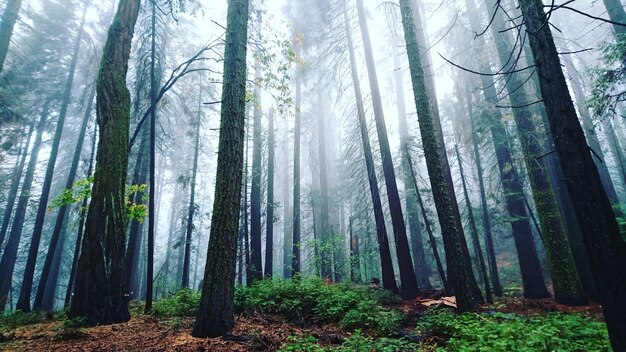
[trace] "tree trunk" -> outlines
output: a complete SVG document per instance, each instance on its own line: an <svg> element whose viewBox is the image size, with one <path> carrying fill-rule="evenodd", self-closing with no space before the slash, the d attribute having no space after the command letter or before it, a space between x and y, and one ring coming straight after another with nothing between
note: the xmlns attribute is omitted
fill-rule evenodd
<svg viewBox="0 0 626 352"><path fill-rule="evenodd" d="M472 99L467 100L468 111L471 127L471 137L474 150L474 156L477 169L478 180L481 200L482 217L488 263L495 297L500 297L503 295L502 286L499 277L497 263L493 241L493 237L491 223L484 182L482 160L480 154L478 136L475 124L475 119L473 115Z"/></svg>
<svg viewBox="0 0 626 352"><path fill-rule="evenodd" d="M394 80L396 91L400 138L400 149L402 157L402 174L405 192L405 202L411 240L411 245L417 282L419 287L426 290L433 289L429 279L430 269L426 260L424 247L419 219L419 208L417 204L417 194L418 190L413 185L411 172L408 163L408 159L405 155L404 152L409 144L409 140L403 83L402 79L403 75L400 66L400 60L396 41L392 44L395 70L394 75Z"/></svg>
<svg viewBox="0 0 626 352"><path fill-rule="evenodd" d="M357 0L357 8L359 15L359 22L362 34L367 68L373 102L375 120L383 167L383 171L391 216L401 281L400 294L404 299L411 299L416 297L418 293L418 288L408 243L400 199L397 187L395 174L392 156L390 150L379 89L378 82L365 12L363 4L363 0Z"/></svg>
<svg viewBox="0 0 626 352"><path fill-rule="evenodd" d="M126 86L126 78L132 38L141 2L137 0L120 0L115 18L109 30L108 36L103 52L97 86L97 118L100 136L96 160L97 164L82 248L77 270L75 292L68 315L72 317L85 317L85 323L92 326L124 322L130 319L128 308L128 299L125 294L124 264L125 236L125 185L128 160L128 149L130 106L130 95Z"/></svg>
<svg viewBox="0 0 626 352"><path fill-rule="evenodd" d="M33 307L33 309L38 310L51 311L53 308L49 300L43 305L44 294L49 297L54 296L56 289L57 277L52 277L49 281L48 279L53 261L57 260L56 255L61 253L55 249L63 246L58 246L57 242L64 242L65 239L60 235L65 233L65 225L67 221L67 217L68 205L62 205L58 212L56 222L53 230L49 247L41 273ZM87 101L87 106L85 111L73 157L65 187L67 189L71 189L75 181L87 129L91 116L95 94L95 88L90 88L90 94ZM56 275L59 275L57 270Z"/></svg>
<svg viewBox="0 0 626 352"><path fill-rule="evenodd" d="M262 127L261 120L262 116L261 105L261 90L259 85L255 83L254 88L254 94L255 98L254 102L253 125L253 149L251 182L250 209L250 255L251 267L250 269L253 280L262 280L263 276L262 263L262 246L261 205L261 191L262 169ZM255 75L256 79L261 79L261 72L260 59L257 59L255 65Z"/></svg>
<svg viewBox="0 0 626 352"><path fill-rule="evenodd" d="M249 4L248 0L231 0L228 5L227 28L225 41L224 68L220 136L219 140L216 187L211 225L211 231L201 298L195 325L192 333L193 337L216 337L230 332L234 325L234 313L233 309L237 235L241 190L245 122L246 62Z"/></svg>
<svg viewBox="0 0 626 352"><path fill-rule="evenodd" d="M144 312L150 312L152 308L153 294L154 268L154 251L156 214L155 212L156 182L155 172L156 164L156 121L157 85L155 73L156 47L156 0L151 0L151 49L150 72L150 149L149 180L148 221L147 248L146 277L146 294Z"/></svg>
<svg viewBox="0 0 626 352"><path fill-rule="evenodd" d="M31 195L31 190L39 152L41 147L43 133L45 129L46 121L48 117L51 100L46 100L42 109L41 116L36 128L37 131L30 154L29 163L25 175L8 239L0 263L0 310L4 310L12 284L12 279L19 245L25 220L28 203Z"/></svg>
<svg viewBox="0 0 626 352"><path fill-rule="evenodd" d="M38 206L34 227L27 258L22 285L18 301L16 307L24 312L30 311L30 304L34 275L41 237L48 205L48 201L54 173L57 157L62 135L64 124L71 98L72 89L83 32L88 5L87 2L84 6L82 17L77 36L75 40L71 62L69 68L69 74L65 83L63 96L50 153L45 174ZM49 248L50 258L44 279L47 279L49 269L59 238L59 233L53 233L51 239Z"/></svg>
<svg viewBox="0 0 626 352"><path fill-rule="evenodd" d="M302 72L299 69L295 78L296 91L295 96L295 119L294 142L294 172L293 177L294 181L293 190L293 200L292 253L292 275L299 275L301 271L301 220L300 199L301 195L300 176L300 150L301 128L301 76Z"/></svg>
<svg viewBox="0 0 626 352"><path fill-rule="evenodd" d="M5 238L8 230L11 217L17 198L20 182L24 171L25 163L29 148L31 138L35 128L35 124L31 124L27 137L26 143L23 145L21 153L17 160L11 179L11 185L7 197L7 203L5 207L0 233L0 253L2 253Z"/></svg>
<svg viewBox="0 0 626 352"><path fill-rule="evenodd" d="M86 197L80 204L79 222L76 240L68 284L66 291L66 295L64 304L64 308L69 308L73 294L75 284L76 272L80 255L82 240L84 233L84 228L86 217L86 211L88 204L88 200ZM88 168L86 176L89 177L92 173L96 148L96 144L98 129L97 130L97 123L94 128L91 144Z"/></svg>
<svg viewBox="0 0 626 352"><path fill-rule="evenodd" d="M200 130L201 120L200 122L202 103L202 96L200 92L198 108L198 116L196 121L194 143L194 155L192 173L190 196L190 201L189 205L186 230L184 251L183 276L182 287L185 288L189 287L190 264L191 258L191 250L192 234L194 227L193 220L196 210L195 199L196 179L198 166Z"/></svg>
<svg viewBox="0 0 626 352"><path fill-rule="evenodd" d="M275 149L274 126L274 112L273 108L270 108L269 115L269 123L268 132L269 136L268 147L268 174L267 199L266 222L266 242L265 261L264 276L267 278L271 278L273 274L273 261L274 239L274 169Z"/></svg>
<svg viewBox="0 0 626 352"><path fill-rule="evenodd" d="M283 279L291 278L292 274L291 267L292 269L292 240L290 224L292 224L290 216L292 213L290 201L289 182L289 174L288 169L286 166L282 168L283 172L282 178L283 178L282 192L283 202L283 258ZM283 144L283 157L281 162L284 166L289 164L288 149L288 140L287 133L283 132L285 137Z"/></svg>
<svg viewBox="0 0 626 352"><path fill-rule="evenodd" d="M420 52L417 42L412 10L408 0L401 0L400 5L405 35L413 88L425 157L443 237L449 274L448 277L457 299L458 310L462 312L473 310L475 304L482 303L482 297L477 297L473 286L477 286L469 259L469 255L465 255L461 241L464 241L462 233L458 230L449 189L447 185L441 163L442 153L439 149L429 99L424 81Z"/></svg>
<svg viewBox="0 0 626 352"><path fill-rule="evenodd" d="M325 120L325 109L320 108L317 118L318 145L319 169L320 195L319 199L320 209L320 217L319 236L317 241L319 250L318 252L320 264L321 270L321 278L333 280L333 262L331 256L334 249L332 243L332 231L329 218L328 181L326 149L326 136L324 118ZM318 106L324 106L318 91Z"/></svg>
<svg viewBox="0 0 626 352"><path fill-rule="evenodd" d="M545 284L537 252L533 239L529 216L525 206L521 180L515 171L507 134L503 124L501 111L496 108L497 94L492 76L481 75L482 91L485 101L489 103L485 112L496 153L497 162L504 193L508 214L511 219L512 234L517 252L522 280L524 297L531 299L540 299L549 297L550 295ZM480 70L489 74L491 69L486 58L480 58ZM479 17L470 15L471 26L473 31L479 31ZM470 14L477 14L475 2L466 0L466 5ZM477 39L479 47L484 47L484 38L480 35Z"/></svg>
<svg viewBox="0 0 626 352"><path fill-rule="evenodd" d="M353 219L351 215L349 218L349 227L350 249L350 267L351 281L354 283L361 283L360 258L359 241L358 236L355 236L353 230Z"/></svg>
<svg viewBox="0 0 626 352"><path fill-rule="evenodd" d="M17 21L19 11L21 6L22 0L8 0L6 4L5 10L0 21L0 73L2 73L5 60L7 55L11 37L13 32L14 26Z"/></svg>
<svg viewBox="0 0 626 352"><path fill-rule="evenodd" d="M489 280L482 250L480 244L477 227L475 222L472 205L471 204L465 178L463 166L458 147L458 145L455 145L455 150L459 166L463 192L468 212L468 218L470 226L470 231L475 253L479 263L479 269L483 279L487 303L493 303L493 299Z"/></svg>
<svg viewBox="0 0 626 352"><path fill-rule="evenodd" d="M604 4L607 10L610 19L614 22L613 27L614 33L618 36L622 36L626 35L626 26L623 25L626 24L626 13L623 6L619 0L603 0L603 4ZM618 38L618 40L625 39L623 38Z"/></svg>
<svg viewBox="0 0 626 352"><path fill-rule="evenodd" d="M375 166L371 149L362 94L358 75L351 30L346 10L344 6L344 19L347 36L352 78L355 93L357 108L357 114L359 127L367 173L375 220L378 246L378 251L380 256L383 287L393 292L397 292L398 288L396 283L393 264L388 239L383 211L378 186Z"/></svg>
<svg viewBox="0 0 626 352"><path fill-rule="evenodd" d="M546 17L541 0L521 0L520 4L527 30L540 83L541 90L556 148L580 224L592 272L597 285L613 349L617 351L626 350L626 303L623 299L623 294L626 290L626 250L608 197L602 186L598 171L594 164L572 102L549 26L545 25Z"/></svg>

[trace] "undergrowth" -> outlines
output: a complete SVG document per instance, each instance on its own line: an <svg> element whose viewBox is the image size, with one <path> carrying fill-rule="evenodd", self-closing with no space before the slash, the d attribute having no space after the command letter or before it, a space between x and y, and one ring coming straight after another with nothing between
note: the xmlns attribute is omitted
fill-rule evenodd
<svg viewBox="0 0 626 352"><path fill-rule="evenodd" d="M398 339L386 338L385 337L377 339L364 335L357 329L354 334L345 340L341 345L335 346L321 346L314 337L290 337L287 343L286 342L278 352L328 352L332 351L347 352L394 352L415 351L419 351L419 345Z"/></svg>
<svg viewBox="0 0 626 352"><path fill-rule="evenodd" d="M160 300L154 302L152 314L159 317L190 317L195 316L199 305L200 297L200 292L185 288L180 290L170 297Z"/></svg>
<svg viewBox="0 0 626 352"><path fill-rule="evenodd" d="M266 280L260 281L247 288L237 288L235 295L235 308L238 313L245 314L256 312L281 315L298 324L305 324L310 321L321 323L337 323L346 330L362 329L370 333L385 335L392 333L399 327L403 319L403 315L396 311L385 309L382 304L395 302L399 299L386 291L380 290L374 290L349 284L329 284L315 278L301 278L289 280Z"/></svg>
<svg viewBox="0 0 626 352"><path fill-rule="evenodd" d="M513 313L498 313L486 314L468 313L457 315L446 310L441 310L425 316L418 324L417 330L419 335L436 336L446 341L432 346L435 351L457 351L461 352L480 351L506 352L519 351L611 351L605 324L576 314L551 313L545 316L523 317Z"/></svg>

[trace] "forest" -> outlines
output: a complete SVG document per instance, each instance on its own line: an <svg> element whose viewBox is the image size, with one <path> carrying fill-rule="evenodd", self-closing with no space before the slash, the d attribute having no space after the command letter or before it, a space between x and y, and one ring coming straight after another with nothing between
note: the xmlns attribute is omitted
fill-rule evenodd
<svg viewBox="0 0 626 352"><path fill-rule="evenodd" d="M626 351L626 10L621 0L222 0L0 0L0 351L424 351Z"/></svg>

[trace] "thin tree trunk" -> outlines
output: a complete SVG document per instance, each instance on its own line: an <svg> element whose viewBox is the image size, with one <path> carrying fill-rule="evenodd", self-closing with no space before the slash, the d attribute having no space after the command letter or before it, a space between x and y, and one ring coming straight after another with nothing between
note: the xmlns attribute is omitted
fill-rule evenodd
<svg viewBox="0 0 626 352"><path fill-rule="evenodd" d="M241 191L245 122L245 103L246 61L249 4L248 0L231 0L228 5L227 26L225 42L223 91L222 96L222 107L217 169L216 188L211 225L211 231L201 299L195 324L192 334L195 337L217 337L230 332L234 325L234 313L233 309L237 235Z"/></svg>
<svg viewBox="0 0 626 352"><path fill-rule="evenodd" d="M13 273L14 269L23 228L28 204L31 194L31 190L39 152L41 147L43 133L45 129L45 124L48 117L51 100L46 100L42 109L41 116L36 128L37 131L30 154L29 163L25 175L8 239L0 263L0 310L3 310L6 304L8 296L11 290Z"/></svg>
<svg viewBox="0 0 626 352"><path fill-rule="evenodd" d="M49 247L41 273L33 307L33 309L38 310L51 311L53 308L49 299L44 305L43 302L44 295L49 297L55 295L57 279L59 278L53 277L48 281L52 263L56 260L55 256L60 253L55 249L58 247L62 248L62 246L58 246L57 242L63 242L66 240L60 235L65 233L65 227L64 225L67 221L67 215L68 205L64 204L60 208L58 212ZM91 116L95 94L95 87L90 88L90 93L87 102L87 106L85 111L73 157L65 187L67 189L71 189L75 181L87 129ZM58 275L58 269L55 274Z"/></svg>
<svg viewBox="0 0 626 352"><path fill-rule="evenodd" d="M597 169L594 164L572 102L549 26L545 25L546 17L542 2L538 0L521 0L520 6L527 29L541 88L543 98L556 148L580 224L592 271L601 299L604 315L613 349L617 351L626 350L626 303L623 299L623 294L626 290L626 251L610 201L604 189Z"/></svg>
<svg viewBox="0 0 626 352"><path fill-rule="evenodd" d="M253 151L252 164L250 206L250 255L251 267L250 269L253 280L262 280L263 276L262 263L262 246L261 205L261 191L262 169L262 126L261 121L262 113L260 105L261 92L259 84L255 84L254 88L255 96L253 118ZM255 77L260 80L261 72L260 59L257 59L255 65Z"/></svg>
<svg viewBox="0 0 626 352"><path fill-rule="evenodd" d="M361 283L360 258L359 241L358 236L355 235L353 231L353 219L351 215L349 218L349 227L350 249L350 255L351 281L355 283Z"/></svg>
<svg viewBox="0 0 626 352"><path fill-rule="evenodd" d="M103 325L128 321L130 317L128 310L128 298L125 294L125 274L123 265L125 245L125 183L127 174L130 109L130 95L126 86L126 78L132 38L141 2L137 0L120 0L115 18L111 26L103 52L97 86L97 120L99 124L100 140L97 155L97 165L86 224L86 228L76 275L76 290L68 314L72 317L84 317L87 325Z"/></svg>
<svg viewBox="0 0 626 352"><path fill-rule="evenodd" d="M84 225L85 225L88 202L86 197L80 204L79 222L76 240L68 284L67 287L64 308L69 308L73 294L75 284L76 272L80 255L82 240L84 232ZM91 144L88 168L86 176L89 177L92 173L94 161L94 157L96 152L96 144L98 129L95 124Z"/></svg>
<svg viewBox="0 0 626 352"><path fill-rule="evenodd" d="M350 59L352 80L355 91L359 127L367 173L375 220L379 257L380 255L383 287L388 290L394 292L398 291L387 234L385 221L378 186L377 179L365 116L364 104L358 75L351 30L346 10L344 6L344 20L346 29Z"/></svg>
<svg viewBox="0 0 626 352"><path fill-rule="evenodd" d="M41 237L48 205L48 201L51 187L65 120L71 99L72 88L82 39L86 15L89 4L85 2L82 17L77 36L75 40L71 62L69 68L69 73L64 87L63 98L60 109L53 140L42 187L42 191L40 197L26 264L24 272L24 276L20 293L16 307L24 312L30 311L30 304L34 275ZM51 239L49 248L50 258L44 279L46 279L49 269L59 238L59 233L53 233Z"/></svg>
<svg viewBox="0 0 626 352"><path fill-rule="evenodd" d="M267 278L271 278L273 274L273 261L274 239L274 169L275 149L274 126L274 112L273 108L270 108L269 115L269 123L268 132L269 136L268 147L268 174L267 199L266 222L266 242L265 261L264 276Z"/></svg>
<svg viewBox="0 0 626 352"><path fill-rule="evenodd" d="M15 24L18 18L18 14L21 6L22 0L8 0L6 4L5 10L0 21L0 73L2 73L4 64L8 51Z"/></svg>
<svg viewBox="0 0 626 352"><path fill-rule="evenodd" d="M200 122L202 103L202 94L200 93L198 108L198 114L195 127L194 146L194 155L192 173L189 208L188 212L186 232L185 238L184 255L182 288L186 288L189 287L190 264L191 256L191 250L192 234L194 227L193 222L194 214L196 210L195 199L196 180L198 165L200 129L201 120Z"/></svg>
<svg viewBox="0 0 626 352"><path fill-rule="evenodd" d="M363 4L363 0L357 0L357 8L359 15L359 22L362 34L367 68L373 102L375 120L381 155L389 205L392 221L401 282L400 289L400 295L406 299L411 299L416 297L418 293L418 287L409 247L401 204L397 187L395 174L392 156L390 150L378 82L365 12Z"/></svg>
<svg viewBox="0 0 626 352"><path fill-rule="evenodd" d="M474 217L473 210L470 200L465 178L463 166L458 147L458 145L455 145L455 150L459 166L464 196L468 212L468 218L470 226L470 231L475 253L478 259L479 265L479 269L482 275L483 279L487 303L493 303L493 298L491 290L489 278L486 267L485 262L478 235L478 232Z"/></svg>
<svg viewBox="0 0 626 352"><path fill-rule="evenodd" d="M300 197L301 199L300 172L300 151L301 129L301 76L302 72L297 72L295 79L296 90L295 97L295 119L294 142L294 172L293 177L294 181L293 190L293 200L292 253L292 275L299 275L301 271L301 212Z"/></svg>
<svg viewBox="0 0 626 352"><path fill-rule="evenodd" d="M157 84L155 75L156 45L156 0L151 0L151 49L150 72L150 149L149 180L148 221L147 248L146 277L146 294L144 311L148 312L152 310L153 292L154 270L154 251L156 214L155 212L156 180L155 174L156 160L156 120Z"/></svg>
<svg viewBox="0 0 626 352"><path fill-rule="evenodd" d="M35 125L34 123L30 125L27 139L25 144L23 145L21 153L14 168L10 188L7 197L7 203L5 207L0 233L0 253L2 253L4 242L9 226L13 209L16 201L20 183L24 170L25 164L29 149L30 141L35 130Z"/></svg>
<svg viewBox="0 0 626 352"><path fill-rule="evenodd" d="M319 169L320 197L319 196L320 216L319 235L316 242L319 250L316 256L320 261L321 275L323 279L332 279L333 275L333 268L331 256L334 249L332 243L332 232L329 217L328 180L326 150L326 136L324 119L325 117L324 109L320 109L317 117ZM318 92L318 100L319 106L324 106Z"/></svg>

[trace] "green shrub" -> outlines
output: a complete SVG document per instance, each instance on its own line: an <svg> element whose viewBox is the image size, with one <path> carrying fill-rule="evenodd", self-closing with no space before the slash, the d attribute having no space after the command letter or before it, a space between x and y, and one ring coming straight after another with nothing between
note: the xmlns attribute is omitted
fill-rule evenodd
<svg viewBox="0 0 626 352"><path fill-rule="evenodd" d="M200 299L200 293L187 288L185 288L180 290L172 296L155 302L153 306L153 315L163 317L187 317L196 315Z"/></svg>
<svg viewBox="0 0 626 352"><path fill-rule="evenodd" d="M391 295L372 291L364 287L344 283L336 284L327 284L316 278L308 279L276 280L266 280L260 281L248 288L237 288L235 295L235 304L237 313L251 313L256 311L266 313L282 315L295 322L301 322L306 319L312 319L319 322L338 323L342 327L350 330L357 329L362 329L381 334L388 334L397 329L402 320L402 315L395 311L387 310L379 303L378 299L392 300Z"/></svg>
<svg viewBox="0 0 626 352"><path fill-rule="evenodd" d="M5 328L12 329L16 327L40 323L46 319L45 313L38 311L25 313L20 310L10 311L3 313L0 322L0 328Z"/></svg>
<svg viewBox="0 0 626 352"><path fill-rule="evenodd" d="M447 340L445 346L434 346L437 351L491 351L495 352L524 351L610 351L607 331L604 323L594 321L576 314L551 313L545 316L525 317L510 313L506 314L502 313L486 314L468 313L457 315L449 311L438 311L433 314L426 315L418 324L418 333L423 334L440 336Z"/></svg>
<svg viewBox="0 0 626 352"><path fill-rule="evenodd" d="M61 325L55 329L55 334L53 339L58 340L66 340L76 338L83 335L85 330L84 318L80 317L74 318L67 318L63 320Z"/></svg>
<svg viewBox="0 0 626 352"><path fill-rule="evenodd" d="M319 345L316 339L312 337L290 337L287 343L284 344L279 351L284 352L294 352L298 351L309 352L325 352L329 351L348 352L394 352L419 351L419 345L401 339L383 338L377 339L361 334L360 330L355 330L354 334L347 339L339 346L323 346Z"/></svg>

